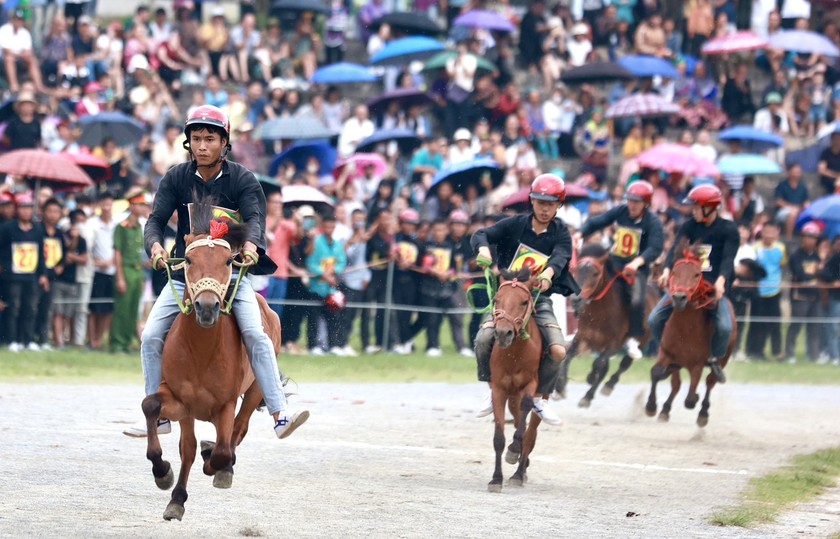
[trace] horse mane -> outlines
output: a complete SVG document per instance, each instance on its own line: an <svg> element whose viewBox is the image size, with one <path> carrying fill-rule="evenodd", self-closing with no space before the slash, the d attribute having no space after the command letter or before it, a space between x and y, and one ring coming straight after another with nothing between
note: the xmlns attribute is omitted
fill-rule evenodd
<svg viewBox="0 0 840 539"><path fill-rule="evenodd" d="M503 281L510 281L515 279L521 282L526 282L530 280L532 276L529 268L525 267L517 271L513 271L504 269L500 269L500 275Z"/></svg>
<svg viewBox="0 0 840 539"><path fill-rule="evenodd" d="M190 215L191 219L191 234L202 235L211 234L211 223L223 223L227 225L227 232L218 239L222 239L226 241L230 244L233 251L237 251L247 240L247 229L245 225L240 223L236 223L228 219L217 219L213 212L213 208L217 202L216 197L211 195L203 196L199 196L196 191L193 191L193 201Z"/></svg>
<svg viewBox="0 0 840 539"><path fill-rule="evenodd" d="M611 258L609 255L609 250L601 244L597 242L590 242L582 246L578 256L578 260L585 258L592 258L598 260L603 260L603 266L605 271L609 274L614 274L616 271Z"/></svg>

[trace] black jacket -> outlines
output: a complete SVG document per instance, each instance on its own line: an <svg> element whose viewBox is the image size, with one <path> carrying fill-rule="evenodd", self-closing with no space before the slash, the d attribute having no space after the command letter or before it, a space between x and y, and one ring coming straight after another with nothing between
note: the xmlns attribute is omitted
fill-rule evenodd
<svg viewBox="0 0 840 539"><path fill-rule="evenodd" d="M641 218L637 220L631 218L626 205L619 205L600 215L592 217L585 223L581 230L581 234L585 237L612 224L638 233L639 237L638 246L631 241L633 235L621 236L629 242L625 245L616 243L615 248L611 250L612 258L622 266L630 262L637 256L641 256L645 261L645 266L649 268L662 252L664 248L664 232L661 222L657 216L649 211L645 211ZM616 238L617 242L621 238Z"/></svg>
<svg viewBox="0 0 840 539"><path fill-rule="evenodd" d="M683 253L675 253L683 237L691 243L702 244L711 249L708 255L710 268L703 272L703 276L709 283L714 283L719 275L725 276L727 291L731 286L734 270L734 259L740 245L740 238L735 222L718 217L709 227L692 219L684 222L678 231L672 247L666 261L666 267L671 269L675 260L682 257Z"/></svg>
<svg viewBox="0 0 840 539"><path fill-rule="evenodd" d="M572 244L571 235L560 219L554 219L543 234L537 235L531 227L532 213L503 219L490 227L478 230L472 237L471 246L476 253L480 247L496 246L498 251L497 263L499 268L509 268L521 244L526 245L548 256L547 267L553 268L555 276L548 294L558 293L566 296L579 293L580 288L567 269L572 253Z"/></svg>
<svg viewBox="0 0 840 539"><path fill-rule="evenodd" d="M190 162L177 165L171 168L162 179L155 199L153 209L144 230L145 250L150 254L151 248L155 242L163 244L165 227L173 211L178 212L178 229L174 249L170 255L179 258L184 257L185 245L184 236L190 233L190 226L188 206L193 200L193 191L200 197L212 195L217 206L238 212L248 231L247 240L253 242L258 248L259 260L257 265L251 268L251 273L259 275L269 275L274 273L278 267L265 253L266 202L263 190L253 173L238 163L225 161L222 166L222 175L206 183L197 173L194 163Z"/></svg>

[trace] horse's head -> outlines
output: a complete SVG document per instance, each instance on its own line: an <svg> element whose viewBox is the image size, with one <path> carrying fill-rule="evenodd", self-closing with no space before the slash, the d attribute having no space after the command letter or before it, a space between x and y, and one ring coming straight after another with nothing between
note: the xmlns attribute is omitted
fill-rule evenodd
<svg viewBox="0 0 840 539"><path fill-rule="evenodd" d="M501 282L493 301L494 305L493 315L495 322L496 343L502 348L510 346L522 329L535 304L531 291L534 287L533 278L529 269L525 268L517 272L513 272L505 270L500 271Z"/></svg>
<svg viewBox="0 0 840 539"><path fill-rule="evenodd" d="M703 279L702 270L702 260L699 252L696 248L688 247L683 252L683 257L675 262L670 274L669 288L672 304L675 310L680 311L685 309L699 287Z"/></svg>
<svg viewBox="0 0 840 539"><path fill-rule="evenodd" d="M574 278L581 288L581 293L572 297L572 305L576 312L588 305L605 284L610 267L609 253L602 245L591 243L584 246L579 255L578 260L572 271Z"/></svg>

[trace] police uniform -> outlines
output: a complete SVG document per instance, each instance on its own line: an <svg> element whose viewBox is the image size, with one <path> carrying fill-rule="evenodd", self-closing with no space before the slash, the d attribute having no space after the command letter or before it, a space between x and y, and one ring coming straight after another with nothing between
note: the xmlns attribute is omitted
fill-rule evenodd
<svg viewBox="0 0 840 539"><path fill-rule="evenodd" d="M110 334L110 342L112 351L119 351L128 352L129 348L137 333L138 313L145 283L144 258L144 245L143 228L138 221L133 223L131 216L117 225L114 232L114 249L120 253L121 261L120 269L127 288L122 292L115 290L114 299L114 316L112 322ZM126 198L130 204L148 204L145 192L127 194Z"/></svg>

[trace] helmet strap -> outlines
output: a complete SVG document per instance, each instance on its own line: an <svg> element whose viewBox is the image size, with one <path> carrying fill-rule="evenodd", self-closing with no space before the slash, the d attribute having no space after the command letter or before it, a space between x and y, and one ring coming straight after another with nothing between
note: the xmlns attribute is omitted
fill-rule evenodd
<svg viewBox="0 0 840 539"><path fill-rule="evenodd" d="M705 207L701 206L701 212L703 216L702 222L704 223L708 223L709 221L709 217L717 211L717 207Z"/></svg>

